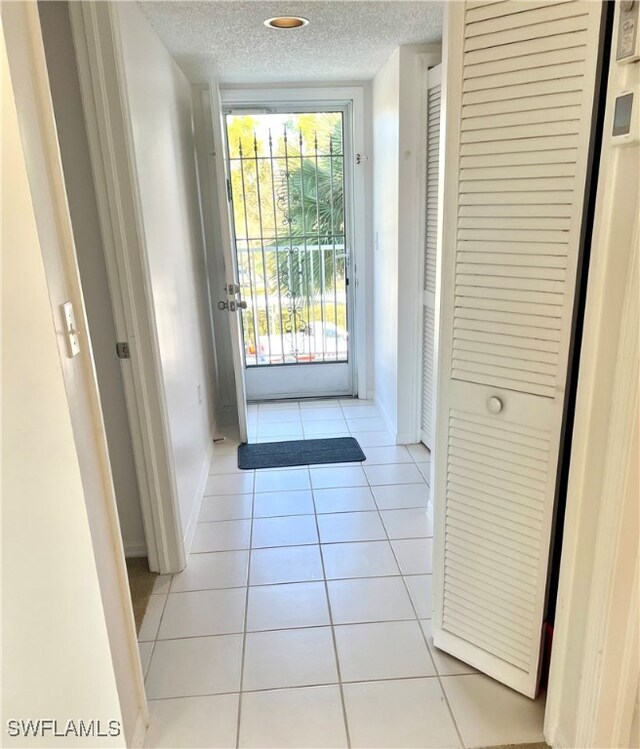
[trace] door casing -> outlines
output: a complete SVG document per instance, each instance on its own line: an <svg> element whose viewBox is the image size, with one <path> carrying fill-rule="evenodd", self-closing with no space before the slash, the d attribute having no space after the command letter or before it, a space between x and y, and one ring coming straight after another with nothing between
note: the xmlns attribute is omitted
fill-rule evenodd
<svg viewBox="0 0 640 749"><path fill-rule="evenodd" d="M148 291L150 282L145 257L139 192L133 164L131 125L122 76L122 56L116 10L111 3L85 2L69 4L84 109L105 251L105 258L118 340L137 342L136 353L122 370L134 452L150 570L162 573L180 572L186 564L185 544L177 499L177 486L170 439L164 386L159 375L161 369L153 307Z"/></svg>

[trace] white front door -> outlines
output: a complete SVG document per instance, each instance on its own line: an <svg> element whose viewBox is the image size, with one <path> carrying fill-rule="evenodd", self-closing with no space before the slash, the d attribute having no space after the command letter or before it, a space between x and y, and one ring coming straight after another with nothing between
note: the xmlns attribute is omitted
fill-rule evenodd
<svg viewBox="0 0 640 749"><path fill-rule="evenodd" d="M238 418L239 440L245 444L248 440L247 394L244 373L243 339L239 315L239 297L238 271L235 254L231 241L232 237L230 207L225 200L219 199L219 217L224 258L226 299L217 302L229 312L229 317ZM225 151L224 124L219 90L216 85L211 85L211 102L215 159L215 171L218 195L225 196L229 181Z"/></svg>
<svg viewBox="0 0 640 749"><path fill-rule="evenodd" d="M253 400L353 394L353 349L350 338L352 309L350 289L351 255L350 177L350 106L288 107L229 109L224 114L228 182L226 187L231 208L232 244L242 309L243 358L247 398Z"/></svg>

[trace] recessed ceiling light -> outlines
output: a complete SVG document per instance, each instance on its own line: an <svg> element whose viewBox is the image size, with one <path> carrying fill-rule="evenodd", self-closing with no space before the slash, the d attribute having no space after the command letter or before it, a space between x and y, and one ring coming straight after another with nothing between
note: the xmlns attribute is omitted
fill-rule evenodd
<svg viewBox="0 0 640 749"><path fill-rule="evenodd" d="M302 27L308 25L309 23L308 19L300 17L288 16L283 16L281 17L276 17L268 19L264 21L265 26L277 29L293 29Z"/></svg>

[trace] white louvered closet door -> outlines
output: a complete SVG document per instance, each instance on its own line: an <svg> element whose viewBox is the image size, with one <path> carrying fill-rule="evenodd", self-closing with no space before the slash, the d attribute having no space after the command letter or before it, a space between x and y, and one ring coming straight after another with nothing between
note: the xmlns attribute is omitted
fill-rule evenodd
<svg viewBox="0 0 640 749"><path fill-rule="evenodd" d="M423 296L422 394L421 405L421 441L432 451L434 447L434 387L435 377L434 364L435 278L436 274L439 165L441 93L441 75L442 65L428 69L426 79L426 114L427 122L425 212L425 230Z"/></svg>
<svg viewBox="0 0 640 749"><path fill-rule="evenodd" d="M443 109L446 123L441 290L435 456L434 641L436 645L526 695L536 695L551 534L591 130L602 7L600 2L569 0L534 2L504 1L447 3L449 53L443 76Z"/></svg>

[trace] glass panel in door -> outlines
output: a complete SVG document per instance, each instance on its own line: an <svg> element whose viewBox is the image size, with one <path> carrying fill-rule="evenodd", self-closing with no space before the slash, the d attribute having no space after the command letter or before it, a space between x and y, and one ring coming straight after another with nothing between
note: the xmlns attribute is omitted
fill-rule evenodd
<svg viewBox="0 0 640 749"><path fill-rule="evenodd" d="M351 394L351 371L349 333L349 261L345 191L345 113L341 111L226 114L226 122L234 237L241 297L248 304L242 312L247 391L250 400L317 395Z"/></svg>

